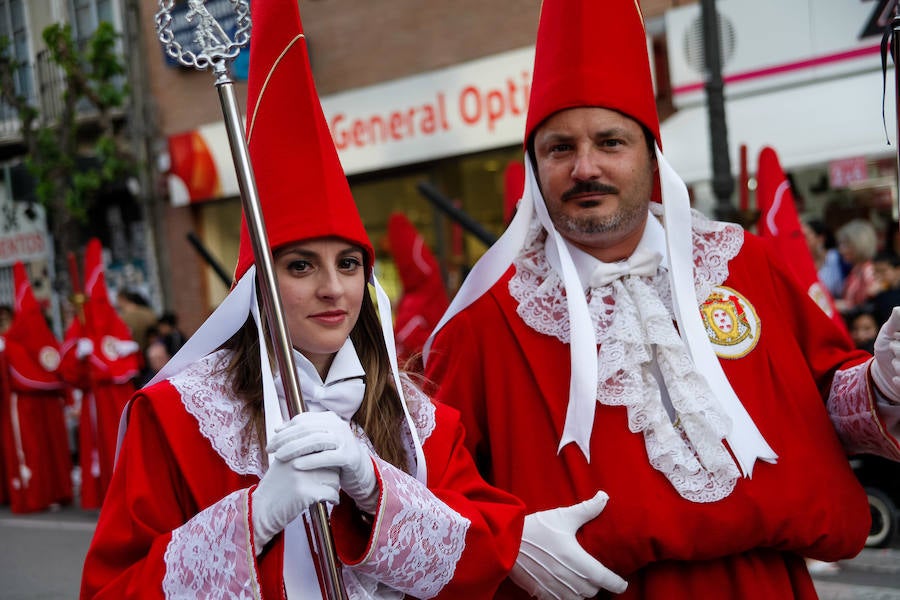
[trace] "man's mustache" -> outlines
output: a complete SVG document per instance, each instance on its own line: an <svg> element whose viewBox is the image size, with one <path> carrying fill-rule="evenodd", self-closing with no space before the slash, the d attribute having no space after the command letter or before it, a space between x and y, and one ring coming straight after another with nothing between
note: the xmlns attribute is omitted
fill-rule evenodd
<svg viewBox="0 0 900 600"><path fill-rule="evenodd" d="M561 199L564 200L568 200L577 195L591 193L618 194L619 192L618 188L610 185L594 181L577 182L574 186L562 194Z"/></svg>

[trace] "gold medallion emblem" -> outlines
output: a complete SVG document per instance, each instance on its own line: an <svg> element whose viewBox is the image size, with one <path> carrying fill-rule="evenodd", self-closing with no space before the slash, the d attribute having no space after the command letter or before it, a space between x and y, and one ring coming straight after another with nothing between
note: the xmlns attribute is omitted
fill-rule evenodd
<svg viewBox="0 0 900 600"><path fill-rule="evenodd" d="M754 308L746 298L733 289L723 286L719 286L713 289L706 301L701 304L700 309L706 331L717 355L721 358L735 359L745 356L755 347L759 339L760 323Z"/></svg>

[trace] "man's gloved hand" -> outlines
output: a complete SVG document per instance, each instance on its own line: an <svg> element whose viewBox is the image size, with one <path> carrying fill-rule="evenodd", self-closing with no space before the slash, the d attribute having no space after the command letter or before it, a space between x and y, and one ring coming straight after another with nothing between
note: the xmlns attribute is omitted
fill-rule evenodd
<svg viewBox="0 0 900 600"><path fill-rule="evenodd" d="M292 460L295 468L302 470L308 469L337 468L340 475L340 488L352 498L360 509L371 514L376 511L379 493L373 462L368 450L353 433L349 424L333 411L312 413L308 412L294 417L290 422L291 434L283 436L279 435L277 441L269 444L267 450L274 453L279 460Z"/></svg>
<svg viewBox="0 0 900 600"><path fill-rule="evenodd" d="M83 359L89 356L93 353L94 347L92 340L88 338L79 338L76 345L75 354L78 359Z"/></svg>
<svg viewBox="0 0 900 600"><path fill-rule="evenodd" d="M874 359L871 365L870 372L873 380L879 391L887 398L896 403L900 403L900 307L894 307L890 317L881 328L874 344Z"/></svg>
<svg viewBox="0 0 900 600"><path fill-rule="evenodd" d="M324 501L336 504L339 500L339 478L337 469L296 469L291 460L283 460L273 457L269 468L252 494L252 521L254 536L254 549L257 555L272 538L315 502ZM289 422L286 427L274 435L270 444L278 444L281 436L291 436L293 422Z"/></svg>
<svg viewBox="0 0 900 600"><path fill-rule="evenodd" d="M118 339L113 342L113 347L118 357L125 357L137 352L140 348L137 342L130 340L122 340Z"/></svg>
<svg viewBox="0 0 900 600"><path fill-rule="evenodd" d="M519 554L510 575L512 580L531 595L541 600L573 600L593 597L602 589L615 593L621 593L627 588L627 582L591 556L580 545L574 536L580 527L600 514L608 501L608 495L600 490L593 498L571 506L558 508L526 515Z"/></svg>

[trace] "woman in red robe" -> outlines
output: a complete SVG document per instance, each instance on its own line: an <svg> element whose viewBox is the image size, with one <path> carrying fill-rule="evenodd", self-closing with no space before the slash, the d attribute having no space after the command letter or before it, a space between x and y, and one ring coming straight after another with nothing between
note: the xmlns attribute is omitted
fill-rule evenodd
<svg viewBox="0 0 900 600"><path fill-rule="evenodd" d="M350 597L490 598L513 564L524 516L520 501L484 483L465 449L457 412L434 403L397 370L387 299L373 275L374 256L327 129L311 77L297 4L292 0L256 0L252 3L253 35L249 81L248 142L298 376L307 410L285 423L278 397L284 394L280 377L273 374L256 293L256 266L247 227L242 227L235 286L217 310L129 405L118 462L84 566L81 598L176 598L187 597L322 598L303 517L313 501L333 505L330 519L343 580ZM378 292L379 315L369 294L368 283Z"/></svg>

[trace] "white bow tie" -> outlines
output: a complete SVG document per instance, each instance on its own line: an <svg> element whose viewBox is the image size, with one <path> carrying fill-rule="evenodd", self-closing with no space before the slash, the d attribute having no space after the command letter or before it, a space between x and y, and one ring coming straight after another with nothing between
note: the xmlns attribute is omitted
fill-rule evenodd
<svg viewBox="0 0 900 600"><path fill-rule="evenodd" d="M650 277L656 274L661 260L660 253L644 249L637 249L628 259L612 263L599 262L595 267L591 275L589 283L592 288L608 285L618 279L629 275Z"/></svg>
<svg viewBox="0 0 900 600"><path fill-rule="evenodd" d="M365 389L365 382L360 376L331 382L324 384L311 378L303 369L297 369L299 387L307 408L310 412L318 412L329 410L337 414L346 421L350 420L361 405ZM284 389L280 375L275 374L275 385L279 397L284 398Z"/></svg>

